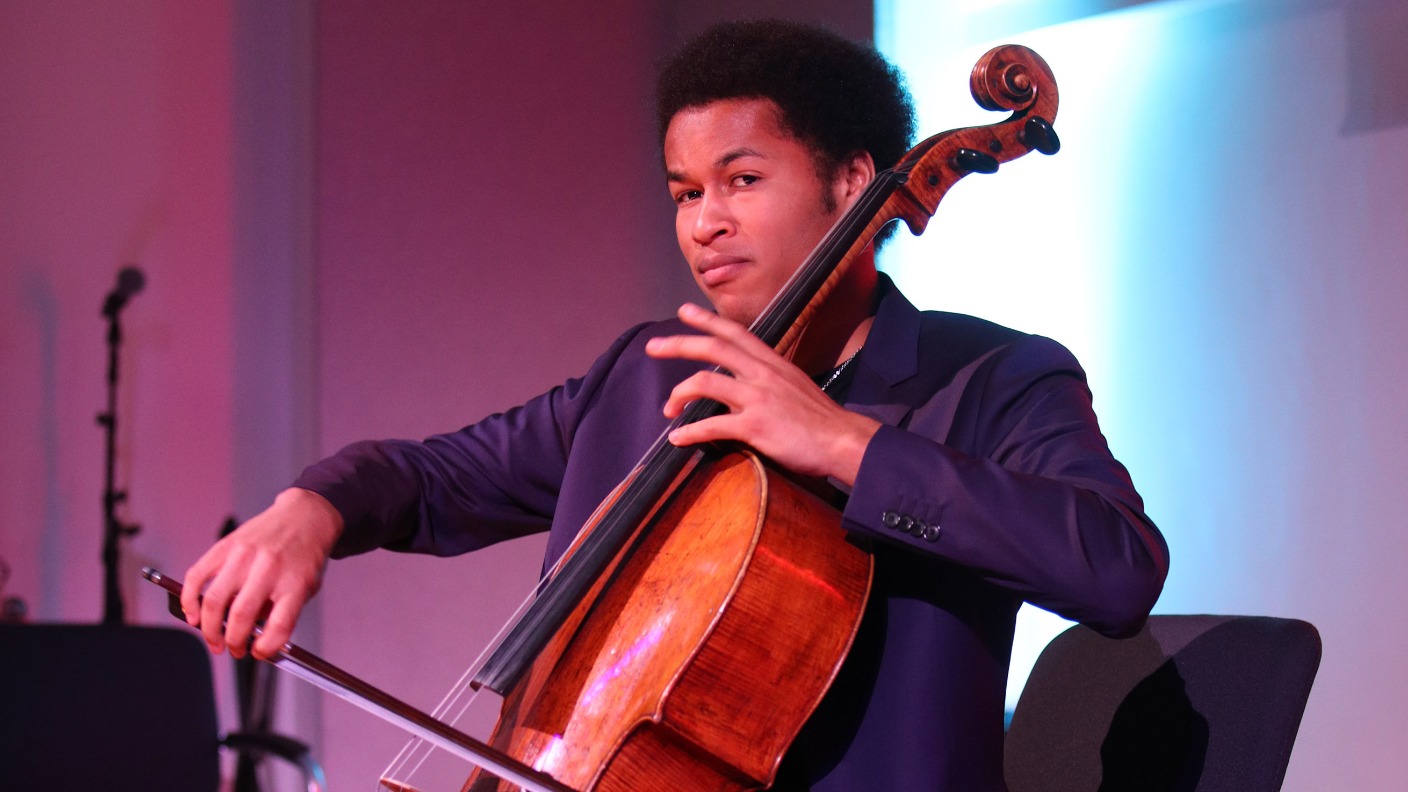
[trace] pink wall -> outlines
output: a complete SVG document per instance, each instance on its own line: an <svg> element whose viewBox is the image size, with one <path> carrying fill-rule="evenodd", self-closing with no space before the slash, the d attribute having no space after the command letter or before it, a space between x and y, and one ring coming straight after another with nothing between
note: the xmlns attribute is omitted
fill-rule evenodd
<svg viewBox="0 0 1408 792"><path fill-rule="evenodd" d="M120 10L86 3L4 4L0 9L0 136L0 218L0 313L5 319L0 344L0 427L0 552L14 570L5 593L25 597L36 620L95 621L101 616L102 434L93 417L105 406L105 327L98 310L121 265L134 262L148 275L148 287L126 309L118 479L133 490L126 518L145 525L125 563L129 613L144 620L162 620L162 600L152 592L137 592L135 569L146 561L170 568L182 565L213 536L230 508L231 406L231 78L229 21L219 5L198 10L178 1L125 3Z"/></svg>

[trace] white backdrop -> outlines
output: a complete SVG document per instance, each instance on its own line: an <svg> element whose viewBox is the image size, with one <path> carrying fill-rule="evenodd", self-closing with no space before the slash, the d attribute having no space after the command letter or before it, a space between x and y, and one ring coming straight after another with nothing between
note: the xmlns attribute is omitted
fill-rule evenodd
<svg viewBox="0 0 1408 792"><path fill-rule="evenodd" d="M1157 612L1266 614L1307 619L1323 633L1324 658L1287 777L1286 790L1398 790L1408 772L1407 688L1399 680L1408 637L1401 484L1408 472L1408 357L1408 252L1408 4L1400 2L1313 2L1254 0L1075 3L892 0L877 12L877 41L909 75L926 133L992 120L972 103L962 76L988 46L1010 40L1033 47L1050 62L1062 90L1056 128L1065 146L1056 157L1027 156L990 177L971 177L954 189L924 238L895 244L884 265L917 303L979 315L1056 338L1072 348L1089 371L1097 412L1114 451L1128 466L1171 547L1171 573ZM1054 617L1025 615L1013 688L1052 629Z"/></svg>

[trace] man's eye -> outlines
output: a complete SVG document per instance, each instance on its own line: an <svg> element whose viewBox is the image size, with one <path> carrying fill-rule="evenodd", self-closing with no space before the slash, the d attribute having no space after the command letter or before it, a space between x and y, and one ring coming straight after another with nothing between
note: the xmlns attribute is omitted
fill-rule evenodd
<svg viewBox="0 0 1408 792"><path fill-rule="evenodd" d="M675 198L676 204L684 204L697 199L701 195L700 191L694 190L688 190L676 194Z"/></svg>
<svg viewBox="0 0 1408 792"><path fill-rule="evenodd" d="M744 187L749 186L759 181L759 177L757 175L749 174L735 176L732 181L736 187Z"/></svg>

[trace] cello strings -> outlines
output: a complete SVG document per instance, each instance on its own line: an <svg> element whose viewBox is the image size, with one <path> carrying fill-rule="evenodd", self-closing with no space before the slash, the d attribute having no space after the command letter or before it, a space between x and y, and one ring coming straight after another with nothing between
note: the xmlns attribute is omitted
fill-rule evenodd
<svg viewBox="0 0 1408 792"><path fill-rule="evenodd" d="M504 624L429 713L434 718L455 726L477 699L480 691L471 691L471 681L489 653L501 640L510 627L530 605L551 577L545 576L540 579L516 608L508 621ZM393 758L382 775L392 779L399 773L402 779L408 782L438 748L421 737L412 737ZM446 720L446 714L458 705L458 710ZM461 703L467 692L469 697Z"/></svg>

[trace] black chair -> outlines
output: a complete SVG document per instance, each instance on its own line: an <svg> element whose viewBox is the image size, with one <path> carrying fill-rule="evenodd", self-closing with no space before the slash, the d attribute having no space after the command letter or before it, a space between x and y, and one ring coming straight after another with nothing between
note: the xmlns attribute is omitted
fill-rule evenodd
<svg viewBox="0 0 1408 792"><path fill-rule="evenodd" d="M153 627L78 625L0 625L0 786L7 789L181 790L214 792L220 785L219 755L222 745L242 753L276 755L301 767L309 792L326 788L321 770L301 742L270 734L219 734L209 655L200 639L189 631Z"/></svg>
<svg viewBox="0 0 1408 792"><path fill-rule="evenodd" d="M1056 637L1040 655L1016 708L1006 738L1005 772L1010 792L1161 792L1272 792L1281 788L1294 741L1321 656L1321 639L1313 625L1299 620L1243 616L1162 616L1153 616L1142 631L1130 639L1108 639L1077 625Z"/></svg>

